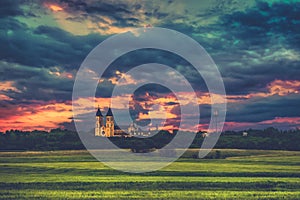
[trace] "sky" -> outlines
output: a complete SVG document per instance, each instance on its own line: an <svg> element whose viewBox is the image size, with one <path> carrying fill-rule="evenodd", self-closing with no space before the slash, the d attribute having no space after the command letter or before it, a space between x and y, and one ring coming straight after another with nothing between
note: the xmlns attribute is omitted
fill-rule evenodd
<svg viewBox="0 0 300 200"><path fill-rule="evenodd" d="M127 0L122 1L108 0L0 0L0 7L0 98L0 131L15 129L22 130L50 130L54 128L63 128L72 129L74 120L72 110L72 94L74 81L78 70L85 57L100 43L111 36L145 26L160 27L175 30L187 35L200 43L213 59L221 74L226 91L227 105L227 113L224 130L262 129L272 126L283 130L288 129L300 128L300 14L300 1L266 1L210 0L206 1L192 0L145 1ZM198 100L193 106L199 106L201 115L199 129L206 130L210 119L211 100L203 80L185 60L170 53L157 50L140 50L121 57L112 63L99 80L95 99L75 99L76 105L89 106L89 112L95 112L98 104L104 115L110 104L110 97L113 89L121 77L125 79L127 85L134 85L138 81L125 74L132 67L145 63L156 62L170 66L184 76L191 84L197 94ZM189 106L190 93L183 91L179 94L188 102L179 106L177 99L168 88L154 84L141 87L132 94L125 94L115 98L120 101L130 96L130 112L133 118L140 123L149 124L149 117L155 119L150 125L158 124L162 115L168 117L164 127L168 129L175 128L180 120L180 106ZM123 110L125 106L120 103L114 105L113 110ZM187 121L184 129L190 129Z"/></svg>

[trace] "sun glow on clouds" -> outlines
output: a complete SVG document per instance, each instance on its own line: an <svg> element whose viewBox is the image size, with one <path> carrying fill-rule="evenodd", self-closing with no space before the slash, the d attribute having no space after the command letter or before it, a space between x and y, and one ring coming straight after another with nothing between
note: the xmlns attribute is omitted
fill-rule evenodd
<svg viewBox="0 0 300 200"><path fill-rule="evenodd" d="M295 128L299 128L300 126L300 117L275 117L274 119L266 120L257 123L255 122L225 122L224 126L224 130L242 130L249 129L249 127L255 127L259 129L262 129L270 127L270 126L275 127L280 127L286 129ZM209 126L206 124L201 127L204 129Z"/></svg>
<svg viewBox="0 0 300 200"><path fill-rule="evenodd" d="M14 100L8 96L4 94L1 94L0 92L0 99L3 101L9 101Z"/></svg>
<svg viewBox="0 0 300 200"><path fill-rule="evenodd" d="M33 101L26 104L20 104L17 106L13 105L3 108L0 107L0 131L4 132L4 131L13 129L24 130L45 130L49 130L60 127L63 128L60 124L67 122L71 122L73 115L71 102L59 102L51 101L47 102L37 101ZM87 99L78 99L73 103L83 108L76 114L84 114L89 112L95 108L95 102L93 98ZM110 106L110 98L98 98L97 101L101 106L102 108ZM116 104L115 108L121 107L119 108L124 108L123 105ZM119 97L120 99L123 97Z"/></svg>
<svg viewBox="0 0 300 200"><path fill-rule="evenodd" d="M75 35L86 35L92 33L98 33L102 35L109 35L121 33L130 31L134 28L143 26L145 18L144 13L146 12L142 8L132 14L132 18L139 18L140 22L136 25L129 25L125 27L119 26L119 21L111 16L111 15L107 13L97 14L89 14L85 12L87 11L82 10L70 11L75 8L66 7L69 5L65 4L63 6L53 3L46 3L45 6L51 11L53 19L58 23L60 27L69 32ZM97 1L93 2L97 4Z"/></svg>
<svg viewBox="0 0 300 200"><path fill-rule="evenodd" d="M0 92L7 91L21 92L14 86L14 82L12 81L3 81L5 82L0 82Z"/></svg>
<svg viewBox="0 0 300 200"><path fill-rule="evenodd" d="M132 95L124 95L122 96L117 96L112 99L110 98L106 98L100 97L96 98L92 97L88 98L81 98L73 102L74 106L76 106L76 107L79 112L75 114L84 114L88 112L92 109L94 109L98 107L98 106L102 109L106 108L111 107L114 109L128 109L128 107L126 104L126 103L131 96ZM112 104L113 101L113 106Z"/></svg>
<svg viewBox="0 0 300 200"><path fill-rule="evenodd" d="M58 70L56 71L49 71L49 74L57 77L60 78L73 79L74 77L72 73L66 72L62 72Z"/></svg>
<svg viewBox="0 0 300 200"><path fill-rule="evenodd" d="M17 93L22 92L14 86L14 82L12 81L3 81L5 82L0 82L0 100L3 101L9 101L13 100L12 98L7 95L7 93L11 92L15 92Z"/></svg>
<svg viewBox="0 0 300 200"><path fill-rule="evenodd" d="M1 109L1 112L12 112L17 113L13 116L5 116L1 119L0 124L0 131L11 130L9 129L28 130L48 130L59 127L59 124L68 121L72 116L72 111L71 113L72 106L69 101L65 103L51 102L32 102L32 104L24 104L17 107L11 105L9 108Z"/></svg>
<svg viewBox="0 0 300 200"><path fill-rule="evenodd" d="M138 118L139 120L146 119L169 119L175 118L179 117L175 114L171 113L171 109L167 107L174 107L172 106L163 106L159 105L155 107L157 108L155 109L151 109L148 114L142 113L139 114Z"/></svg>
<svg viewBox="0 0 300 200"><path fill-rule="evenodd" d="M271 94L277 94L281 96L285 96L289 94L296 93L296 94L299 93L300 89L300 81L294 80L283 81L281 80L276 80L269 84L268 88Z"/></svg>
<svg viewBox="0 0 300 200"><path fill-rule="evenodd" d="M61 6L53 4L46 4L46 6L50 9L55 12L62 11L63 11L63 8Z"/></svg>
<svg viewBox="0 0 300 200"><path fill-rule="evenodd" d="M63 6L57 5L58 4L45 3L44 6L50 10L50 15L55 22L59 24L60 27L69 32L75 35L86 35L92 32L93 32L91 28L88 24L89 24L88 20L76 21L69 20L70 18L74 18L81 14L78 13L77 15L73 15L65 10Z"/></svg>
<svg viewBox="0 0 300 200"><path fill-rule="evenodd" d="M10 130L10 129L33 130L48 130L59 127L63 122L70 122L73 115L72 111L72 106L70 102L33 102L30 104L19 105L18 107L12 105L8 108L4 108L0 109L1 114L0 131ZM146 93L143 101L138 103L143 109L148 110L147 114L143 113L139 113L138 120L149 119L169 119L168 124L164 126L165 130L172 127L172 120L176 121L181 114L173 111L179 106L179 100L174 96L170 95L156 96L154 97ZM111 98L93 98L79 99L73 102L82 108L78 114L84 114L93 110L99 105L102 110L104 110L111 106L114 109L128 109L127 100L133 97L129 93L128 95L118 96L113 99L114 105L111 104ZM250 98L265 97L274 95L285 96L291 94L298 94L300 87L300 81L294 80L282 81L284 80L274 80L266 86L267 92L263 92L250 94L242 97L247 99ZM280 125L289 126L289 124L300 124L300 118L287 117L283 118L274 117L274 119L262 121L258 123L238 122L226 122L225 129L240 129L259 126L263 127ZM13 100L4 93L7 91L21 92L14 86L13 81L0 82L0 94L1 100ZM206 93L198 94L199 98L194 104L211 104L211 97ZM191 100L188 93L182 91L178 97L183 99L181 106L187 106ZM71 78L58 71L52 71L52 75L62 78ZM131 77L125 77L126 84L134 84L136 80L132 80ZM199 128L206 131L208 124L200 124ZM124 75L120 72L115 73L121 77ZM154 104L159 106L156 109L152 108ZM229 98L233 98L233 96L229 96ZM239 100L234 100L237 102L243 99ZM13 115L10 113L16 113Z"/></svg>
<svg viewBox="0 0 300 200"><path fill-rule="evenodd" d="M275 117L275 118L271 120L267 120L259 123L262 124L269 124L271 125L275 123L281 123L294 124L298 124L299 126L300 122L300 117Z"/></svg>
<svg viewBox="0 0 300 200"><path fill-rule="evenodd" d="M292 94L298 94L300 90L300 81L296 80L285 80L287 81L279 80L274 80L266 86L267 92L262 92L252 93L245 95L231 95L226 97L229 99L229 102L236 102L240 101L244 99L259 98L263 97L267 97L275 95L282 96L286 96Z"/></svg>
<svg viewBox="0 0 300 200"><path fill-rule="evenodd" d="M108 79L112 84L120 86L130 85L134 85L138 83L138 81L132 78L129 74L123 73L117 70L115 73L116 76L114 76ZM104 82L106 80L104 79L100 79L99 82L100 83Z"/></svg>

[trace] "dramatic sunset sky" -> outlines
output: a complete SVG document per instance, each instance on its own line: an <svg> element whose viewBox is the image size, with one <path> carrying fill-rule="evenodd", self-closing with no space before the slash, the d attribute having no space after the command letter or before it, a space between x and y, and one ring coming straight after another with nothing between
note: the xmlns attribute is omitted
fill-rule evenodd
<svg viewBox="0 0 300 200"><path fill-rule="evenodd" d="M26 130L49 130L55 128L72 128L72 94L74 79L83 60L94 47L111 35L125 32L131 29L148 26L168 28L184 33L200 43L212 57L219 69L224 81L228 104L225 129L236 130L255 128L261 129L272 126L282 129L300 128L300 1L284 1L272 0L268 1L210 0L205 1L193 0L144 1L130 0L119 1L107 0L0 0L0 131L13 129ZM199 95L201 118L200 128L205 129L209 120L210 99L202 80L185 61L165 52L153 51L138 51L116 60L100 80L96 98L104 115L107 110L112 88L130 67L155 61L171 66L187 78ZM148 119L150 115L158 120L160 115L165 113L169 120L165 126L171 127L179 118L178 103L170 91L157 85L153 85L138 89L133 97L131 114L138 119ZM125 76L126 84L135 84L135 80ZM84 105L88 100L78 99L76 103ZM189 94L182 92L182 96L189 98ZM122 109L122 105L115 105L115 109ZM153 105L159 106L154 110Z"/></svg>

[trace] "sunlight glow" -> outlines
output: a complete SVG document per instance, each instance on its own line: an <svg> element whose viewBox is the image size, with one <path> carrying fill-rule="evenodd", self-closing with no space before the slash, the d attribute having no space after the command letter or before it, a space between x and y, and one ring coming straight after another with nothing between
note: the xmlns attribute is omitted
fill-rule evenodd
<svg viewBox="0 0 300 200"><path fill-rule="evenodd" d="M48 5L48 6L51 10L56 12L59 11L63 11L63 8L57 5L51 4Z"/></svg>

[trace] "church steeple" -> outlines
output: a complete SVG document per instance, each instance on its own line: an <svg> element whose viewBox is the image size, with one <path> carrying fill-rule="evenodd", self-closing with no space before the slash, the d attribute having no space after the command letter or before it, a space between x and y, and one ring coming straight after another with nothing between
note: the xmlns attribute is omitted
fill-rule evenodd
<svg viewBox="0 0 300 200"><path fill-rule="evenodd" d="M109 108L107 113L106 116L113 116L111 109L112 108Z"/></svg>
<svg viewBox="0 0 300 200"><path fill-rule="evenodd" d="M96 116L100 117L104 117L103 116L99 107L98 105L98 109L96 113Z"/></svg>
<svg viewBox="0 0 300 200"><path fill-rule="evenodd" d="M104 136L105 134L104 125L103 116L99 107L99 105L96 113L95 133L95 135L98 136Z"/></svg>
<svg viewBox="0 0 300 200"><path fill-rule="evenodd" d="M106 115L106 136L109 137L113 137L114 135L114 119L110 106Z"/></svg>

